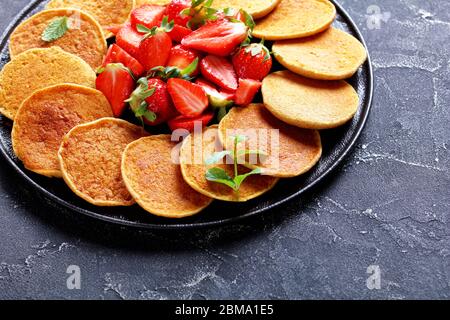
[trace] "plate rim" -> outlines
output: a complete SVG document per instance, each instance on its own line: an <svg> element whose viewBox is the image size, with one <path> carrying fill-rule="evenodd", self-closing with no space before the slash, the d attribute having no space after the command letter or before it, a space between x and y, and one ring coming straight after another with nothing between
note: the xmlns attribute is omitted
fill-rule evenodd
<svg viewBox="0 0 450 320"><path fill-rule="evenodd" d="M347 11L335 0L330 0L336 7L338 13L345 18L346 22L351 28L367 51L367 59L364 65L368 70L368 76L367 99L366 106L356 127L354 135L340 155L327 169L313 181L290 196L259 209L254 210L245 214L225 219L215 220L217 221L169 224L159 223L158 224L127 221L99 214L86 209L81 208L62 199L50 192L30 178L15 162L6 151L4 146L0 148L1 154L20 176L23 179L29 183L43 195L65 209L80 213L88 217L111 224L139 229L150 230L183 230L209 228L213 228L236 223L263 214L292 200L299 197L314 188L331 174L345 159L353 149L365 127L372 109L374 90L374 79L373 68L369 50L362 34L358 27ZM10 22L1 36L0 47L6 47L10 35L13 31L15 26L31 11L41 4L43 0L34 0L23 8L17 16Z"/></svg>

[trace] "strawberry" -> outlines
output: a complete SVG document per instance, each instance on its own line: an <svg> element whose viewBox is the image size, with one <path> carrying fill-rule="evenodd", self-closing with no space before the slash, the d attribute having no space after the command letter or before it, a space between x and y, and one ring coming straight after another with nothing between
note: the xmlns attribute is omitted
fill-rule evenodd
<svg viewBox="0 0 450 320"><path fill-rule="evenodd" d="M103 93L110 103L115 117L120 117L125 109L126 104L125 100L128 99L133 91L134 85L134 80L130 73L130 70L120 63L107 64L106 67L102 68L96 80L96 88Z"/></svg>
<svg viewBox="0 0 450 320"><path fill-rule="evenodd" d="M168 16L168 20L170 21L174 20L175 24L185 27L186 27L188 22L189 22L190 18L188 15L184 15L180 13L186 9L191 7L191 1L189 0L172 0L170 4L167 6L166 11L166 15Z"/></svg>
<svg viewBox="0 0 450 320"><path fill-rule="evenodd" d="M133 28L130 23L126 23L119 31L116 36L116 44L123 49L128 53L135 58L137 58L142 37L142 35Z"/></svg>
<svg viewBox="0 0 450 320"><path fill-rule="evenodd" d="M184 116L193 118L199 116L207 109L208 105L208 98L202 87L188 81L181 79L176 78L172 78L168 80L168 90L172 98L172 100L177 110Z"/></svg>
<svg viewBox="0 0 450 320"><path fill-rule="evenodd" d="M131 95L127 102L129 102L132 110L137 118L149 125L154 126L158 125L167 121L171 118L177 115L177 113L173 106L170 96L167 89L167 84L162 80L153 78L149 79L144 77L138 80L138 85Z"/></svg>
<svg viewBox="0 0 450 320"><path fill-rule="evenodd" d="M178 129L181 129L186 130L190 132L193 132L197 122L201 128L205 127L212 120L214 116L212 112L208 112L196 118L190 118L182 116L173 119L168 121L168 124L171 130L174 131Z"/></svg>
<svg viewBox="0 0 450 320"><path fill-rule="evenodd" d="M173 29L172 31L168 33L172 40L178 43L181 43L182 39L183 39L192 32L192 30L186 27L184 27L180 25L175 24Z"/></svg>
<svg viewBox="0 0 450 320"><path fill-rule="evenodd" d="M239 87L237 91L236 92L236 97L235 102L237 105L244 106L250 104L253 100L255 96L261 88L262 84L260 81L258 81L250 79L239 79Z"/></svg>
<svg viewBox="0 0 450 320"><path fill-rule="evenodd" d="M167 17L164 17L161 27L154 27L150 29L142 25L138 25L138 31L145 34L141 41L138 52L138 59L147 71L157 66L165 66L169 58L172 45L172 41L167 32L171 31L173 27L173 23L168 23Z"/></svg>
<svg viewBox="0 0 450 320"><path fill-rule="evenodd" d="M253 43L246 47L243 47L234 55L232 59L234 67L239 78L247 79L251 79L261 81L268 75L272 67L272 59L269 50L262 44Z"/></svg>
<svg viewBox="0 0 450 320"><path fill-rule="evenodd" d="M113 63L122 63L126 67L130 69L136 77L141 76L145 71L143 66L135 59L124 50L117 45L118 44L114 44L110 46L110 47L104 60L102 67L104 67L108 64Z"/></svg>
<svg viewBox="0 0 450 320"><path fill-rule="evenodd" d="M196 84L202 87L206 94L207 94L211 107L215 109L222 108L226 108L230 107L234 104L233 103L232 99L228 99L231 97L230 96L229 94L224 94L220 93L214 85L206 80L200 78L196 80Z"/></svg>
<svg viewBox="0 0 450 320"><path fill-rule="evenodd" d="M165 13L166 9L164 6L161 6L148 4L137 8L132 11L130 20L133 27L137 29L137 25L143 25L148 28L151 28L160 24Z"/></svg>
<svg viewBox="0 0 450 320"><path fill-rule="evenodd" d="M171 66L176 67L182 70L186 68L199 57L199 55L196 51L185 48L181 45L177 45L171 49L169 59L167 63L167 66ZM198 74L198 68L193 72L192 71L191 75L194 76Z"/></svg>
<svg viewBox="0 0 450 320"><path fill-rule="evenodd" d="M200 69L203 76L208 80L214 83L224 89L234 91L238 89L238 84L237 77L232 64L224 57L220 57L209 55L202 60L200 64Z"/></svg>
<svg viewBox="0 0 450 320"><path fill-rule="evenodd" d="M235 48L247 38L248 30L247 26L243 23L238 22L238 23L231 22L227 20L219 20L214 22L211 22L199 28L184 38L181 43L186 47L198 50L219 56L227 56L231 54Z"/></svg>

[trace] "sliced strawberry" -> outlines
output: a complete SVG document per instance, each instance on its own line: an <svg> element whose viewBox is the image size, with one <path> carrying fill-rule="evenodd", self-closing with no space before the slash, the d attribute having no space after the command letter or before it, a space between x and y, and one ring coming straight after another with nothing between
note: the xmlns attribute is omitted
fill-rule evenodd
<svg viewBox="0 0 450 320"><path fill-rule="evenodd" d="M155 91L152 96L151 96L145 100L147 103L147 109L155 113L156 115L156 120L152 122L145 119L143 120L149 125L157 125L166 122L171 118L177 115L177 113L173 105L171 98L167 89L167 84L161 80L157 79L148 79L148 85L149 89L155 88Z"/></svg>
<svg viewBox="0 0 450 320"><path fill-rule="evenodd" d="M195 82L196 84L202 87L207 95L217 95L219 92L215 86L215 85L208 81L202 78L198 78Z"/></svg>
<svg viewBox="0 0 450 320"><path fill-rule="evenodd" d="M190 118L196 117L200 115L207 109L208 105L208 98L204 90L198 85L185 80L174 78L168 79L168 90L172 98L172 100L177 110L183 115Z"/></svg>
<svg viewBox="0 0 450 320"><path fill-rule="evenodd" d="M166 13L170 21L174 20L175 24L185 27L186 27L188 22L189 22L190 18L189 16L183 15L181 13L183 10L191 7L191 0L172 0L170 4L168 5L166 9Z"/></svg>
<svg viewBox="0 0 450 320"><path fill-rule="evenodd" d="M169 59L167 63L167 66L171 66L176 67L182 70L186 68L193 63L195 59L199 58L199 54L195 51L190 49L185 48L181 45L177 45L171 49ZM197 70L190 74L194 76L198 74L198 67Z"/></svg>
<svg viewBox="0 0 450 320"><path fill-rule="evenodd" d="M163 6L148 4L137 8L132 11L130 20L133 27L135 28L139 25L143 25L148 28L151 28L155 26L159 26L165 13L166 8Z"/></svg>
<svg viewBox="0 0 450 320"><path fill-rule="evenodd" d="M260 81L258 81L250 79L239 79L239 87L237 91L236 92L236 97L235 102L237 105L244 106L250 104L253 100L255 96L261 88L262 84Z"/></svg>
<svg viewBox="0 0 450 320"><path fill-rule="evenodd" d="M200 69L203 76L208 80L214 83L224 89L233 91L238 88L238 84L237 77L232 64L224 57L220 57L209 55L202 60L200 64Z"/></svg>
<svg viewBox="0 0 450 320"><path fill-rule="evenodd" d="M196 30L184 38L181 43L186 47L202 51L219 56L227 56L231 54L235 48L247 38L248 32L248 27L243 23L234 23L227 20L221 20L212 22L205 25Z"/></svg>
<svg viewBox="0 0 450 320"><path fill-rule="evenodd" d="M168 33L172 40L178 43L181 43L182 39L183 39L187 36L192 33L192 30L186 27L184 27L180 25L175 25L172 31Z"/></svg>
<svg viewBox="0 0 450 320"><path fill-rule="evenodd" d="M172 46L172 41L167 32L171 31L173 27L173 23L168 23L167 17L165 17L160 27L154 27L151 29L141 25L138 26L138 31L140 31L142 35L142 39L138 51L138 59L147 71L158 66L165 66L169 58Z"/></svg>
<svg viewBox="0 0 450 320"><path fill-rule="evenodd" d="M246 47L242 48L232 57L233 65L239 78L250 79L261 81L268 75L272 67L272 59L269 50L262 44L253 43Z"/></svg>
<svg viewBox="0 0 450 320"><path fill-rule="evenodd" d="M236 91L220 90L219 92L225 99L234 101L236 98Z"/></svg>
<svg viewBox="0 0 450 320"><path fill-rule="evenodd" d="M184 116L180 116L171 120L168 121L168 124L171 130L174 131L178 129L182 129L186 130L190 132L193 132L197 122L199 127L206 127L211 120L213 119L214 115L212 112L208 112L196 118L189 118Z"/></svg>
<svg viewBox="0 0 450 320"><path fill-rule="evenodd" d="M117 63L115 64L109 64L101 71L96 80L96 88L103 93L110 103L115 117L120 117L122 114L126 106L125 100L129 98L134 88L134 80L129 71L122 63Z"/></svg>
<svg viewBox="0 0 450 320"><path fill-rule="evenodd" d="M206 80L200 78L196 80L196 84L202 87L208 97L210 106L214 109L221 108L225 108L229 107L233 105L233 102L229 94L224 94L220 93L214 85Z"/></svg>
<svg viewBox="0 0 450 320"><path fill-rule="evenodd" d="M120 30L117 34L116 39L116 44L127 52L135 58L138 58L139 47L142 39L143 35L133 28L130 23L126 23Z"/></svg>
<svg viewBox="0 0 450 320"><path fill-rule="evenodd" d="M126 67L130 69L136 77L141 76L145 71L143 66L134 58L116 44L112 44L108 50L107 55L106 55L102 66L104 67L108 64L113 63L122 63Z"/></svg>

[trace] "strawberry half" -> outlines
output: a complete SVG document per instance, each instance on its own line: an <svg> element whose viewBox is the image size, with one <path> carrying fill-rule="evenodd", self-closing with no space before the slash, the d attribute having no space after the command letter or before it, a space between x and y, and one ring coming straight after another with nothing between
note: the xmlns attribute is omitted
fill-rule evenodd
<svg viewBox="0 0 450 320"><path fill-rule="evenodd" d="M119 31L116 36L116 44L123 49L128 53L135 58L139 57L138 56L139 48L142 38L142 34L132 27L130 23L126 23Z"/></svg>
<svg viewBox="0 0 450 320"><path fill-rule="evenodd" d="M96 80L96 88L103 93L111 105L114 116L119 117L123 114L126 104L125 100L129 98L134 88L134 80L130 73L130 70L120 63L106 65L106 67L102 68Z"/></svg>
<svg viewBox="0 0 450 320"><path fill-rule="evenodd" d="M220 57L209 55L202 60L200 64L200 69L203 76L208 80L214 83L224 89L233 91L238 88L238 84L237 77L232 64L224 57Z"/></svg>
<svg viewBox="0 0 450 320"><path fill-rule="evenodd" d="M183 115L187 117L194 118L199 116L207 109L208 105L208 98L204 90L200 86L182 79L172 78L168 80L168 90L171 96L176 109Z"/></svg>
<svg viewBox="0 0 450 320"><path fill-rule="evenodd" d="M262 44L253 43L248 46L242 48L232 57L233 65L239 78L247 79L251 79L261 81L268 75L272 67L272 59L269 50Z"/></svg>
<svg viewBox="0 0 450 320"><path fill-rule="evenodd" d="M263 84L259 81L254 80L250 79L239 79L239 87L237 91L236 92L236 97L235 102L236 104L241 106L245 106L251 103L256 95L260 89L262 85Z"/></svg>
<svg viewBox="0 0 450 320"><path fill-rule="evenodd" d="M165 66L169 58L172 45L172 41L167 32L171 31L173 27L173 22L169 24L166 16L164 18L160 27L154 27L150 29L142 25L138 25L138 32L143 33L138 52L138 60L143 65L146 70L150 70L155 67L160 66Z"/></svg>
<svg viewBox="0 0 450 320"><path fill-rule="evenodd" d="M192 33L192 30L186 27L185 27L175 24L173 29L172 31L168 33L172 40L178 43L182 43L180 42L187 36Z"/></svg>
<svg viewBox="0 0 450 320"><path fill-rule="evenodd" d="M122 63L126 67L130 69L136 77L141 76L145 71L143 66L134 58L116 44L112 44L109 48L104 60L102 67L106 67L106 65L113 63Z"/></svg>
<svg viewBox="0 0 450 320"><path fill-rule="evenodd" d="M181 43L186 47L198 50L219 56L227 56L231 54L235 48L247 38L248 32L248 27L243 23L239 22L235 23L227 20L218 20L220 21L211 22L199 28L184 38Z"/></svg>
<svg viewBox="0 0 450 320"><path fill-rule="evenodd" d="M234 92L233 94L227 93L223 93L219 92L215 86L211 83L206 80L200 78L198 79L197 79L195 83L203 88L203 89L207 95L209 100L209 102L212 108L218 108L229 107L233 105Z"/></svg>
<svg viewBox="0 0 450 320"><path fill-rule="evenodd" d="M137 29L137 25L143 25L148 28L151 28L155 26L159 26L165 13L166 8L162 6L148 4L137 8L132 11L130 20L133 27Z"/></svg>
<svg viewBox="0 0 450 320"><path fill-rule="evenodd" d="M181 70L182 70L188 67L195 59L199 58L199 54L196 51L185 48L181 45L177 45L171 49L170 54L169 61L168 59L167 66L177 67ZM198 74L198 68L190 75L194 76Z"/></svg>
<svg viewBox="0 0 450 320"><path fill-rule="evenodd" d="M184 116L180 116L171 120L168 121L169 128L173 131L180 129L186 130L190 132L193 132L195 128L196 123L199 123L202 128L208 125L209 121L210 123L214 116L213 112L209 112L207 113L202 115L196 118L188 118Z"/></svg>

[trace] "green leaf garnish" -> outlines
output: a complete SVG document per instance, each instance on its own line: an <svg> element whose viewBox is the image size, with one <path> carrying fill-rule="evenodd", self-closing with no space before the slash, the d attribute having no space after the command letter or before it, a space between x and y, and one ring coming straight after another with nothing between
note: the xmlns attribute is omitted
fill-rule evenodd
<svg viewBox="0 0 450 320"><path fill-rule="evenodd" d="M212 165L217 163L225 157L229 156L233 158L234 166L234 178L229 176L225 170L216 167L208 169L205 176L206 180L212 182L223 184L231 188L237 193L239 192L241 186L246 179L251 176L256 175L262 174L262 168L257 168L248 173L239 176L238 170L239 162L239 156L250 154L263 154L259 151L247 150L243 150L238 152L238 145L243 142L247 140L247 137L242 135L238 135L234 137L234 151L224 151L215 153L208 159L205 162L206 165Z"/></svg>
<svg viewBox="0 0 450 320"><path fill-rule="evenodd" d="M69 26L69 21L68 17L60 17L51 21L43 32L41 36L41 39L46 42L51 42L56 40L60 38L65 35L66 32L70 29Z"/></svg>

